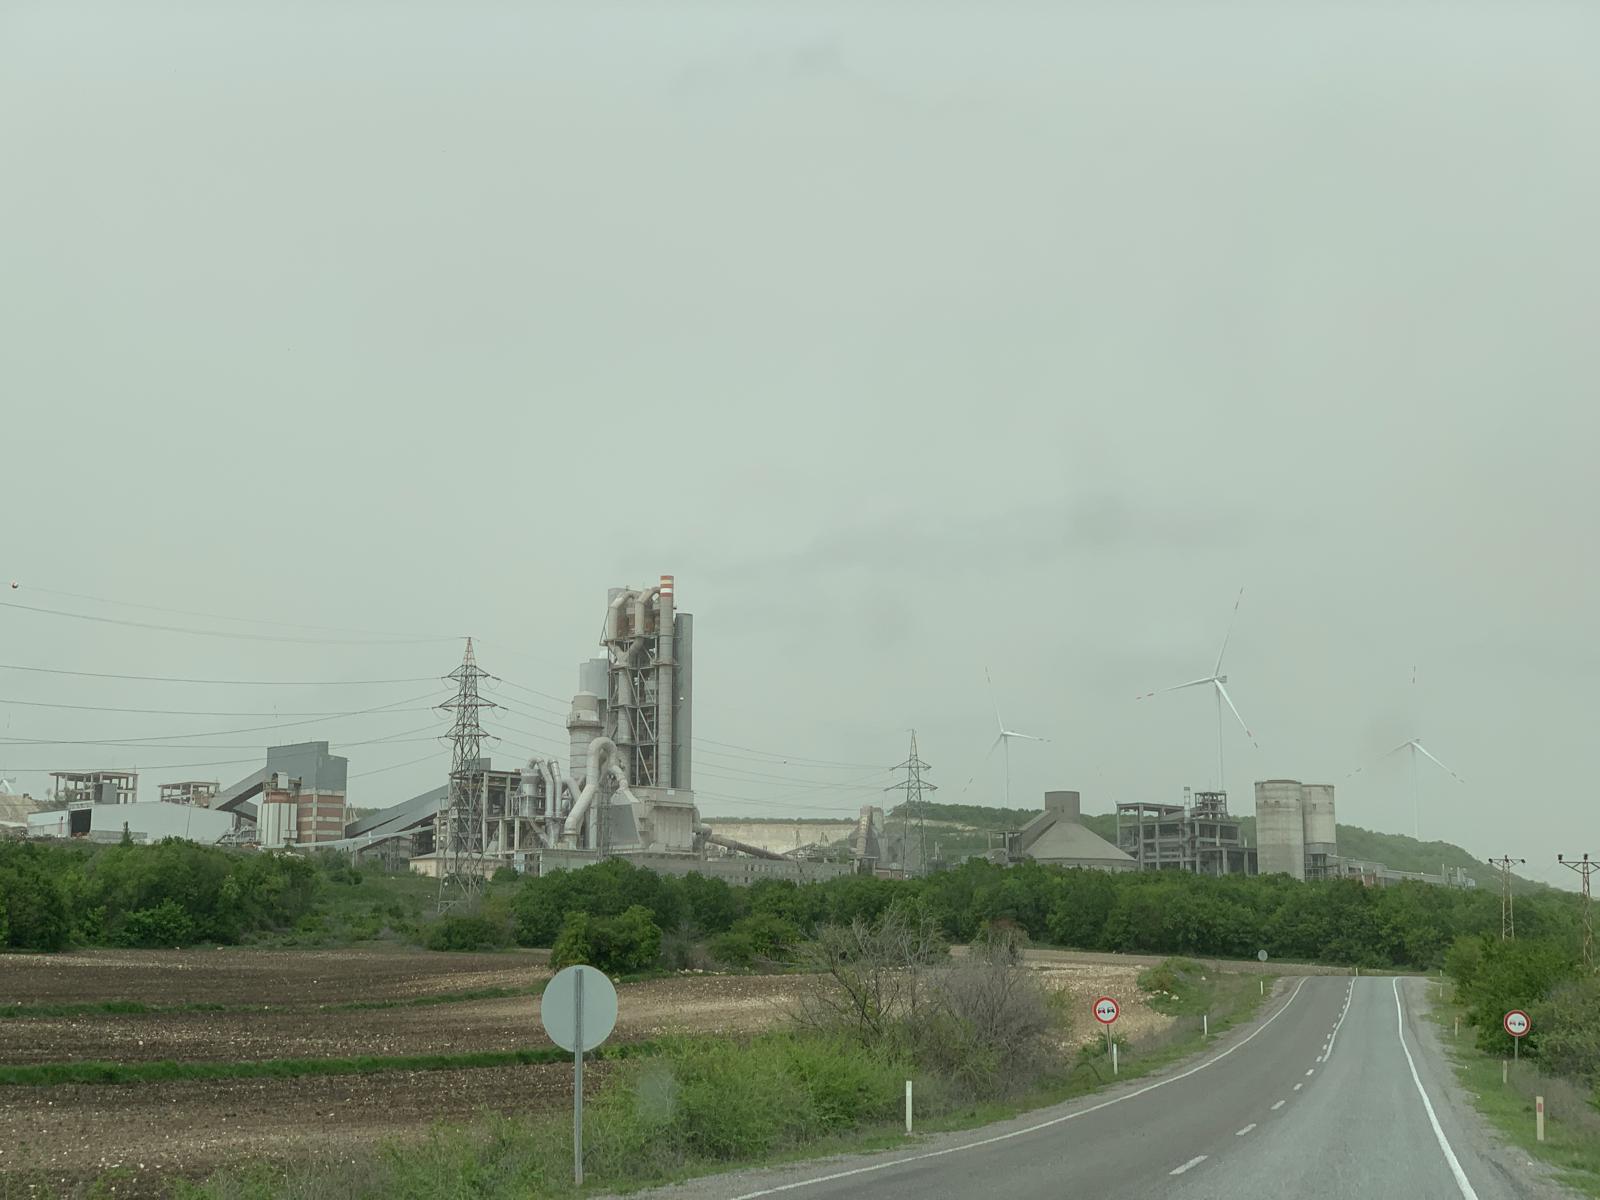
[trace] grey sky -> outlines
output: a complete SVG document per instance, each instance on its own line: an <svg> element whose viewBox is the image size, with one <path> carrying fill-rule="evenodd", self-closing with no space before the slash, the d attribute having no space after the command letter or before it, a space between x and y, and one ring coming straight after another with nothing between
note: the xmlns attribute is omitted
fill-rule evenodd
<svg viewBox="0 0 1600 1200"><path fill-rule="evenodd" d="M170 624L216 624L62 599L38 588L289 622L480 638L487 668L539 691L566 696L596 638L607 586L673 573L697 625L697 734L726 743L850 763L899 762L914 724L946 800L999 801L985 664L1011 726L1053 739L1014 750L1014 802L1077 786L1089 811L1209 784L1216 771L1214 710L1198 691L1135 705L1135 694L1209 671L1235 592L1247 588L1226 669L1261 750L1229 733L1229 785L1247 812L1251 779L1280 776L1335 782L1341 820L1409 832L1405 771L1345 775L1411 734L1411 665L1423 741L1469 782L1423 774L1423 834L1518 857L1556 883L1555 852L1600 852L1585 756L1597 719L1596 411L1600 94L1593 6L775 4L27 4L0 5L0 374L5 436L4 600ZM0 661L95 671L250 678L383 678L444 673L459 653L452 643L371 647L207 638L77 622L0 607ZM239 711L347 710L404 699L426 688L214 689L0 673L0 697L42 702ZM888 778L762 761L710 744L697 764L704 812L782 812L811 775L832 785L794 803L850 811ZM0 707L7 738L104 739L239 728L259 721ZM76 763L178 763L251 757L251 752L0 747L0 775ZM281 730L347 742L408 733L431 719L414 711ZM437 762L357 778L352 801L380 805L436 783ZM352 774L420 758L428 743L351 747ZM508 714L496 727L519 741L558 734Z"/></svg>

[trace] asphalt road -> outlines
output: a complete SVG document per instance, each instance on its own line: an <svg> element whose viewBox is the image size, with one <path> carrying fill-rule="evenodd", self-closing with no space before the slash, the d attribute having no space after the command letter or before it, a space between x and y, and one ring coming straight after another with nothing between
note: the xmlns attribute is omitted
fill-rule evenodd
<svg viewBox="0 0 1600 1200"><path fill-rule="evenodd" d="M943 1136L918 1147L815 1164L710 1177L649 1194L678 1200L746 1200L779 1195L796 1200L928 1200L996 1194L1014 1200L1072 1197L1193 1200L1312 1196L1395 1196L1413 1200L1499 1200L1563 1196L1518 1154L1499 1145L1460 1098L1432 1028L1423 1025L1425 979L1306 977L1287 984L1258 1022L1234 1032L1199 1059L1169 1072L981 1130Z"/></svg>

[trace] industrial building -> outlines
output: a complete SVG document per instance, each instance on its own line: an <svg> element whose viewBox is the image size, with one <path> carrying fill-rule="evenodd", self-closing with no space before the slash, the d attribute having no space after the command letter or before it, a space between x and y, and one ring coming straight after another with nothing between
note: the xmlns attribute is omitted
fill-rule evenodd
<svg viewBox="0 0 1600 1200"><path fill-rule="evenodd" d="M1246 845L1239 820L1228 812L1226 791L1204 791L1191 794L1186 787L1183 804L1173 805L1139 801L1116 804L1118 849L1127 855L1138 870L1181 870L1204 875L1256 874L1258 852Z"/></svg>
<svg viewBox="0 0 1600 1200"><path fill-rule="evenodd" d="M1007 834L1004 855L1008 863L1026 859L1047 865L1118 872L1136 870L1139 865L1133 857L1081 825L1081 797L1078 791L1057 790L1044 793L1044 810L1019 831Z"/></svg>
<svg viewBox="0 0 1600 1200"><path fill-rule="evenodd" d="M1328 878L1338 874L1337 841L1333 786L1280 779L1255 782L1256 822L1260 874L1283 873L1299 880Z"/></svg>
<svg viewBox="0 0 1600 1200"><path fill-rule="evenodd" d="M93 842L116 843L126 836L136 844L153 843L169 837L183 838L207 844L222 841L236 831L241 818L233 814L221 813L191 805L179 805L161 801L98 804L90 801L74 801L65 809L34 812L27 816L28 837L37 838L81 839Z"/></svg>
<svg viewBox="0 0 1600 1200"><path fill-rule="evenodd" d="M409 837L414 847L411 869L431 876L483 876L503 866L534 873L579 866L608 857L622 857L665 873L696 872L730 878L823 878L856 870L855 863L820 861L816 855L787 854L720 833L701 821L694 800L692 764L694 626L692 614L676 611L674 577L664 574L654 586L608 590L601 641L604 656L582 661L567 720L567 754L534 757L515 771L494 768L486 757L463 756L449 783L349 825L341 845L357 849L380 840ZM469 656L457 674L466 690L482 676ZM462 706L475 707L481 702L469 695Z"/></svg>
<svg viewBox="0 0 1600 1200"><path fill-rule="evenodd" d="M105 804L131 804L137 801L138 771L129 770L96 769L98 770L51 772L54 799L70 805L84 803Z"/></svg>
<svg viewBox="0 0 1600 1200"><path fill-rule="evenodd" d="M158 799L163 802L178 804L190 804L209 808L221 789L219 781L179 781L160 784L158 788Z"/></svg>

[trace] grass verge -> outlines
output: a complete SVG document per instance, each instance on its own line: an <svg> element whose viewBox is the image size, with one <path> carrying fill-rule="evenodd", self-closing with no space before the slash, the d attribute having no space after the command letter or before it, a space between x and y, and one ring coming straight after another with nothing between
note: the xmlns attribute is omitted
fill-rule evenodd
<svg viewBox="0 0 1600 1200"><path fill-rule="evenodd" d="M1563 1183L1589 1196L1600 1197L1600 1115L1582 1088L1567 1079L1540 1074L1537 1064L1525 1060L1509 1067L1503 1084L1501 1057L1477 1050L1464 1010L1447 999L1435 1000L1430 1015L1442 1027L1441 1042L1459 1081L1479 1112L1509 1141L1532 1157L1553 1167ZM1546 1097L1546 1140L1541 1143L1536 1138L1535 1096ZM1458 1019L1462 1030L1458 1038L1452 1032Z"/></svg>
<svg viewBox="0 0 1600 1200"><path fill-rule="evenodd" d="M121 1085L160 1081L283 1078L374 1074L393 1071L431 1071L486 1068L570 1061L570 1053L554 1046L512 1050L449 1055L374 1056L229 1062L184 1062L166 1061L127 1063L90 1062L33 1064L0 1068L0 1086ZM650 1041L608 1045L595 1052L595 1058L623 1059L651 1053L656 1044Z"/></svg>

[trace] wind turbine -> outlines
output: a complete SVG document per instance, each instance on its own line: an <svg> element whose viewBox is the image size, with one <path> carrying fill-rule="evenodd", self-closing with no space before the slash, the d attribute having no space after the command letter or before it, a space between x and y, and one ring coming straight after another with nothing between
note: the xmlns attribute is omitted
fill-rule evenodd
<svg viewBox="0 0 1600 1200"><path fill-rule="evenodd" d="M1224 726L1222 707L1225 702L1253 746L1258 746L1250 729L1241 716L1226 688L1227 676L1222 673L1222 663L1242 598L1243 591L1241 587L1211 675L1141 695L1136 699L1145 700L1164 693L1196 687L1210 687L1215 693L1217 712L1218 746L1218 786L1220 790L1226 791L1224 775Z"/></svg>
<svg viewBox="0 0 1600 1200"><path fill-rule="evenodd" d="M992 680L987 667L985 673L992 705L994 709L998 733L988 752L986 757L991 757L996 748L1002 748L1005 760L1005 807L1010 809L1010 773L1009 750L1011 740L1016 739L1044 742L1049 739L1007 729L1000 715L993 691Z"/></svg>
<svg viewBox="0 0 1600 1200"><path fill-rule="evenodd" d="M1403 751L1409 751L1411 786L1413 805L1413 839L1420 841L1420 812L1417 771L1419 753L1459 783L1465 784L1464 780L1423 745L1418 736L1409 739L1380 756L1377 762L1381 762ZM1414 665L1412 677L1412 727L1416 729L1420 722L1417 717L1416 682L1417 670ZM1351 773L1352 777L1361 773L1363 768L1358 768Z"/></svg>

